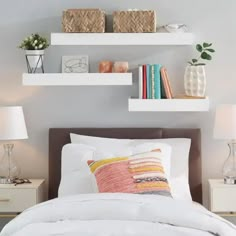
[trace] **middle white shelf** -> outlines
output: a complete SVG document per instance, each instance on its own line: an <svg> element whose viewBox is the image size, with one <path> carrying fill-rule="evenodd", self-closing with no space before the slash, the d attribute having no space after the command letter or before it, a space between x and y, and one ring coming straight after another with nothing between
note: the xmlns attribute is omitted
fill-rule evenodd
<svg viewBox="0 0 236 236"><path fill-rule="evenodd" d="M209 98L207 97L204 99L142 99L130 98L129 101L129 112L205 112L209 111Z"/></svg>
<svg viewBox="0 0 236 236"><path fill-rule="evenodd" d="M25 73L23 75L23 85L26 86L113 86L132 85L132 73L75 73L71 74L55 73L35 74L31 74Z"/></svg>

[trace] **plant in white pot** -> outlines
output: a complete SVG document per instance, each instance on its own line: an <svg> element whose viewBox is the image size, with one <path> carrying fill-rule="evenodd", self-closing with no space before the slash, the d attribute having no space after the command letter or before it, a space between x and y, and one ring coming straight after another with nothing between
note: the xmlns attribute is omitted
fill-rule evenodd
<svg viewBox="0 0 236 236"><path fill-rule="evenodd" d="M200 56L196 59L191 59L193 60L187 63L189 64L187 67L185 72L184 83L185 91L186 95L191 96L199 97L203 97L205 96L206 88L206 77L205 66L207 65L200 60L205 60L209 61L213 59L212 58L211 54L215 52L215 51L212 47L212 43L204 43L201 45L202 44L198 44L196 45L196 49L200 54Z"/></svg>
<svg viewBox="0 0 236 236"><path fill-rule="evenodd" d="M25 51L28 69L30 73L36 72L37 68L42 68L43 71L43 67L44 53L45 49L49 47L49 44L47 39L43 37L36 33L37 34L33 34L28 37L25 38L19 46L19 48L24 49Z"/></svg>

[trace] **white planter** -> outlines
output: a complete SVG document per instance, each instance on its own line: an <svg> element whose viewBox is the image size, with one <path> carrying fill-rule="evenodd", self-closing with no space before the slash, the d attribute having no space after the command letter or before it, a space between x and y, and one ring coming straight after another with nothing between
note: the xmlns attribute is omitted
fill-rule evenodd
<svg viewBox="0 0 236 236"><path fill-rule="evenodd" d="M205 66L187 66L185 73L184 82L185 91L186 95L191 96L205 97L206 87L206 79Z"/></svg>
<svg viewBox="0 0 236 236"><path fill-rule="evenodd" d="M42 66L42 65L44 58L44 50L26 50L25 53L27 56L28 61L31 68L41 68ZM39 57L43 56L42 57L42 58Z"/></svg>

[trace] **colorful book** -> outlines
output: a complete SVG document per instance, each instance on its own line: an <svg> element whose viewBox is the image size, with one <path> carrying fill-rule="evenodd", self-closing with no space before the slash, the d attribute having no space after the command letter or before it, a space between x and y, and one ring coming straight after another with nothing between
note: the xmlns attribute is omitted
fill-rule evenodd
<svg viewBox="0 0 236 236"><path fill-rule="evenodd" d="M146 69L146 65L143 65L143 99L147 99L147 76Z"/></svg>
<svg viewBox="0 0 236 236"><path fill-rule="evenodd" d="M143 97L143 66L139 66L139 99L142 99Z"/></svg>
<svg viewBox="0 0 236 236"><path fill-rule="evenodd" d="M150 96L151 94L151 99L155 99L155 84L154 86L155 78L154 69L154 65L150 65L150 69L149 67L150 71L150 87L151 93Z"/></svg>
<svg viewBox="0 0 236 236"><path fill-rule="evenodd" d="M166 70L163 66L161 69L161 78L162 96L165 98L169 99L173 98L171 96L169 87L167 82L166 71Z"/></svg>
<svg viewBox="0 0 236 236"><path fill-rule="evenodd" d="M160 73L161 65L159 64L155 64L154 67L154 98L157 99L161 99L161 78Z"/></svg>
<svg viewBox="0 0 236 236"><path fill-rule="evenodd" d="M161 78L163 82L163 86L165 91L166 96L168 99L172 99L173 97L173 95L172 88L171 88L169 79L166 68L162 67L161 70Z"/></svg>
<svg viewBox="0 0 236 236"><path fill-rule="evenodd" d="M160 74L161 78L161 98L163 99L167 99L167 95L165 82L164 80L165 80L161 72L160 71L161 75Z"/></svg>
<svg viewBox="0 0 236 236"><path fill-rule="evenodd" d="M148 63L146 66L146 71L147 85L147 99L150 99L151 98L151 94L150 79L150 66Z"/></svg>

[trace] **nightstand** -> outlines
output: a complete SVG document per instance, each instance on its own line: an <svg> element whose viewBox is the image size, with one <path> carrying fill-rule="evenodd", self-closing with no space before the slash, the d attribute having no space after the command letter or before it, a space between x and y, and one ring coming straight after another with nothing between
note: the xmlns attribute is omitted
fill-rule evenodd
<svg viewBox="0 0 236 236"><path fill-rule="evenodd" d="M19 213L25 210L26 209L46 200L45 193L45 180L41 179L31 179L32 184L20 184L15 186L14 184L0 184L0 232L4 224L13 218Z"/></svg>
<svg viewBox="0 0 236 236"><path fill-rule="evenodd" d="M210 211L211 211L219 215L236 224L236 185L228 185L224 184L224 181L219 179L215 179L215 180L211 179L210 181L209 179L209 186L210 206Z"/></svg>

